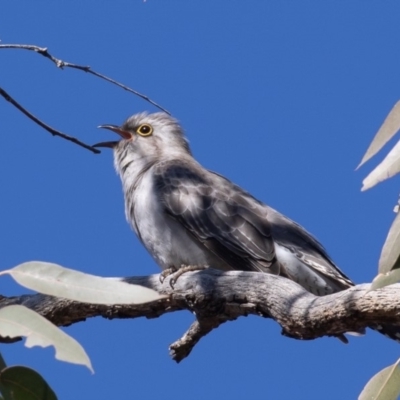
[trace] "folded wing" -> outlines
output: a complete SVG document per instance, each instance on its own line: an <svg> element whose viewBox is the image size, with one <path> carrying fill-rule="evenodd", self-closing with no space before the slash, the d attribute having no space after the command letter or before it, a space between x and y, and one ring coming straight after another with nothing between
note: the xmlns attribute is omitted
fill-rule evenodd
<svg viewBox="0 0 400 400"><path fill-rule="evenodd" d="M270 224L267 220L263 206L246 193L242 191L225 179L188 163L175 161L160 163L155 172L155 179L167 214L184 226L189 233L225 264L229 265L235 270L258 271L279 274L279 264L276 259Z"/></svg>

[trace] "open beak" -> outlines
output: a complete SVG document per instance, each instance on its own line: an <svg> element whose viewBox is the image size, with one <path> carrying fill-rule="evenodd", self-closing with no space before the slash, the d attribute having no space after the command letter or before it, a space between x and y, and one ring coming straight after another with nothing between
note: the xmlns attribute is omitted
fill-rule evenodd
<svg viewBox="0 0 400 400"><path fill-rule="evenodd" d="M115 125L114 125L104 124L106 125L101 125L97 127L100 128L108 129L116 133L121 136L122 139L131 139L132 135L127 131L126 131ZM93 145L93 147L102 147L113 148L119 142L117 141L109 141L105 142L100 142Z"/></svg>

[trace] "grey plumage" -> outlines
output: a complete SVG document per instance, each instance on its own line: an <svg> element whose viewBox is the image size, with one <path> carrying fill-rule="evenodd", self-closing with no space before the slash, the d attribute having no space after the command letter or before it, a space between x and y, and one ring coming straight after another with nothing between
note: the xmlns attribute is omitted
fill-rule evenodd
<svg viewBox="0 0 400 400"><path fill-rule="evenodd" d="M182 129L174 119L163 113L150 114L142 113L131 117L120 127L111 127L118 133L126 132L124 140L113 143L116 169L121 178L124 188L126 217L142 242L162 269L184 265L210 266L224 270L232 269L264 272L283 275L297 282L316 295L329 294L349 287L353 284L334 264L320 243L299 225L258 200L227 179L202 167L193 157ZM151 126L152 132L149 136L142 136L135 131L144 124Z"/></svg>
<svg viewBox="0 0 400 400"><path fill-rule="evenodd" d="M122 181L125 200L126 217L141 241L162 269L174 268L179 269L183 265L208 266L224 270L235 270L258 271L281 275L293 280L315 295L325 295L349 288L354 284L333 262L321 244L301 226L260 201L224 177L202 167L193 157L183 131L176 120L164 113L147 114L141 113L131 117L121 126L103 125L122 136L121 141L100 143L99 146L113 147L115 167Z"/></svg>

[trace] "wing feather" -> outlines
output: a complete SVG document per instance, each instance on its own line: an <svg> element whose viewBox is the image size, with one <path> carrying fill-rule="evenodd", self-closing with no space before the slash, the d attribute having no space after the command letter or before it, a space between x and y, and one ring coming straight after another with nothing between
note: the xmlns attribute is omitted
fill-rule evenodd
<svg viewBox="0 0 400 400"><path fill-rule="evenodd" d="M279 265L276 260L270 225L266 218L260 218L260 212L266 212L260 207L254 207L253 200L246 192L240 190L228 181L191 164L175 161L160 163L155 169L155 181L167 214L185 227L189 233L203 244L208 250L235 269L242 270L255 270L272 273L279 274ZM247 201L244 197L250 197Z"/></svg>
<svg viewBox="0 0 400 400"><path fill-rule="evenodd" d="M259 271L283 275L297 282L315 294L329 293L345 289L353 285L350 279L336 266L320 243L301 226L270 207L260 202L224 177L204 169L199 165L182 160L160 162L155 169L155 179L166 213L185 227L189 234L199 241L211 252L225 263L238 270ZM293 262L278 263L274 242L285 249L287 254L291 254Z"/></svg>

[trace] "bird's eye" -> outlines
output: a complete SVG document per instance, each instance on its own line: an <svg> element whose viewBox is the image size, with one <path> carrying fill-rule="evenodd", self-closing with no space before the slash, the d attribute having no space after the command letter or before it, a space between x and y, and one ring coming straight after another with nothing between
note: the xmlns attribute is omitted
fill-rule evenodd
<svg viewBox="0 0 400 400"><path fill-rule="evenodd" d="M152 126L148 124L141 124L136 130L137 133L142 136L148 136L152 134L153 130Z"/></svg>

